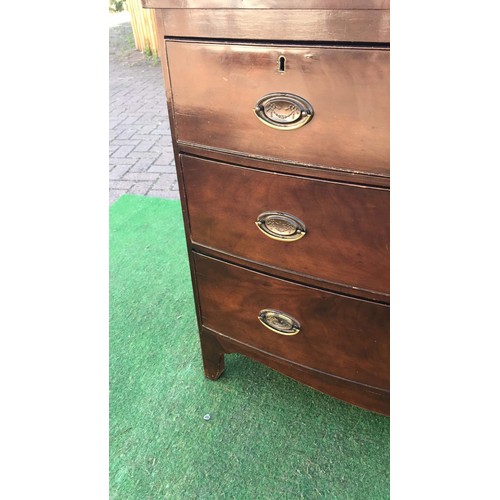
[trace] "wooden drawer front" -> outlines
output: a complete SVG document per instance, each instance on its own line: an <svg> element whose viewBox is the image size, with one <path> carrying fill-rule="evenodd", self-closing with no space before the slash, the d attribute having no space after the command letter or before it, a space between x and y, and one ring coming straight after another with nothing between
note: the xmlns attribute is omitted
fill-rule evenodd
<svg viewBox="0 0 500 500"><path fill-rule="evenodd" d="M195 253L194 258L201 311L202 323L205 327L261 350L317 370L382 389L389 389L389 306L354 299L274 278ZM259 312L265 309L274 309L290 315L300 323L300 333L287 336L275 333L262 325L258 318Z"/></svg>
<svg viewBox="0 0 500 500"><path fill-rule="evenodd" d="M182 170L184 179L192 241L239 257L330 282L385 294L389 294L389 191L381 188L369 188L267 172L181 155ZM258 216L267 211L284 212L297 218L306 225L306 235L295 241L280 241L271 238L259 230L256 224Z"/></svg>
<svg viewBox="0 0 500 500"><path fill-rule="evenodd" d="M218 8L212 3L203 2L203 9L199 0L189 2L199 8L189 8L186 0L181 0L182 8L175 8L170 1L167 9L158 10L158 24L168 36L175 37L217 38L232 39L271 40L276 38L280 26L286 27L286 32L282 29L282 39L311 41L311 33L316 41L379 42L387 44L390 40L390 30L388 2L379 2L379 6L372 9L372 5L354 5L352 0L348 0L336 5L329 0L316 2L316 8L312 6L310 1L297 1L294 6L282 0L271 2L267 0L260 1L260 9L255 0L251 0L252 8L248 8L249 3L241 0L233 0L229 9L227 0L221 0Z"/></svg>
<svg viewBox="0 0 500 500"><path fill-rule="evenodd" d="M389 175L389 51L381 49L365 49L321 47L272 46L166 41L170 72L177 139L181 141L268 158L321 166L335 169L381 175ZM289 93L305 99L313 108L313 117L308 123L294 130L277 130L266 125L257 118L254 108L261 98L269 93ZM285 72L279 72L279 56L285 56ZM279 113L287 113L282 107Z"/></svg>

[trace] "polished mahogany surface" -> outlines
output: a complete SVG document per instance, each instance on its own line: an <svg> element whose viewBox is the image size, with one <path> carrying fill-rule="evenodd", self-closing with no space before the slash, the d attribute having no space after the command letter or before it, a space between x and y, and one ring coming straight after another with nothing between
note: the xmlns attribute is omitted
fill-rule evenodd
<svg viewBox="0 0 500 500"><path fill-rule="evenodd" d="M326 394L379 413L389 413L389 0L143 0L143 6L154 8L161 56L180 191L205 376L215 381L224 372L224 355L238 352Z"/></svg>
<svg viewBox="0 0 500 500"><path fill-rule="evenodd" d="M266 365L283 374L324 393L369 410L386 415L390 413L390 395L389 391L375 388L331 375L327 373L302 366L285 359L251 347L246 344L229 337L221 335L201 325L200 330L200 340L204 364L205 376L215 381L224 371L224 354L237 353L243 354L254 360Z"/></svg>
<svg viewBox="0 0 500 500"><path fill-rule="evenodd" d="M384 49L258 45L249 44L166 41L167 58L171 67L170 76L175 123L178 142L216 147L223 150L241 152L261 157L320 166L325 168L387 176L389 172L389 52ZM263 96L276 92L293 94L307 100L313 108L313 118L302 127L292 130L276 130L261 122L252 110ZM280 57L284 58L282 72L279 63Z"/></svg>
<svg viewBox="0 0 500 500"><path fill-rule="evenodd" d="M182 155L181 160L188 209L191 240L197 244L215 248L224 252L279 268L356 288L363 288L383 294L380 300L387 299L389 288L389 190L356 186L268 172ZM266 211L284 212L298 218L305 224L306 234L296 241L277 240L260 231L256 225L257 216Z"/></svg>
<svg viewBox="0 0 500 500"><path fill-rule="evenodd" d="M191 0L142 0L143 6L157 9L157 24L161 35L184 37L267 40L317 40L329 42L336 41L383 43L389 43L389 0Z"/></svg>
<svg viewBox="0 0 500 500"><path fill-rule="evenodd" d="M182 9L261 9L288 9L311 10L319 9L322 10L388 10L390 4L389 0L142 0L142 5L147 8Z"/></svg>
<svg viewBox="0 0 500 500"><path fill-rule="evenodd" d="M301 10L279 9L262 11L257 9L162 9L158 11L157 23L166 35L176 37L212 38L217 39L280 40L310 41L313 37L316 41L329 42L389 43L389 10L342 9L332 10ZM314 37L310 36L314 31Z"/></svg>
<svg viewBox="0 0 500 500"><path fill-rule="evenodd" d="M349 298L271 277L208 257L196 254L194 258L196 270L203 326L263 351L311 368L343 378L378 388L389 389L389 308L385 305ZM282 311L297 319L301 327L299 333L289 336L273 332L261 324L258 319L259 312L267 308Z"/></svg>

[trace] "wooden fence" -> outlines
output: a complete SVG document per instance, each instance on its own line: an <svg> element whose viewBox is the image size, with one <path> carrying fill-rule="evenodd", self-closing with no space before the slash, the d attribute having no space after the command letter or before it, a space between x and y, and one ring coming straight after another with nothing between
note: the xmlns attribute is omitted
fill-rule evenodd
<svg viewBox="0 0 500 500"><path fill-rule="evenodd" d="M131 15L131 22L136 48L147 55L151 55L158 56L157 35L154 13L154 9L145 9L142 7L141 0L127 0L127 7Z"/></svg>

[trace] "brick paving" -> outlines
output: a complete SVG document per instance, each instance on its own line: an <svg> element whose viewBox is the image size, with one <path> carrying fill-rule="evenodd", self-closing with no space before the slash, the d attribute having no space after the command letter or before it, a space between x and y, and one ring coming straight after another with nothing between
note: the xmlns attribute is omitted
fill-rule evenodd
<svg viewBox="0 0 500 500"><path fill-rule="evenodd" d="M110 203L114 202L123 194L128 193L165 198L178 199L179 195L175 167L160 61L146 56L135 49L129 14L123 12L116 14L110 14L109 41L109 88L110 92L109 127L109 183Z"/></svg>

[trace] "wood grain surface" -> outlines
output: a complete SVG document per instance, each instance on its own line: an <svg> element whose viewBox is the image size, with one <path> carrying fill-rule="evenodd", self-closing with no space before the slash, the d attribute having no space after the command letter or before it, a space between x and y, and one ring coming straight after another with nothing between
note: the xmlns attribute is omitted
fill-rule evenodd
<svg viewBox="0 0 500 500"><path fill-rule="evenodd" d="M191 9L195 8L200 9L291 9L310 10L319 9L323 10L352 9L385 10L389 9L390 4L390 0L285 0L142 0L143 7L148 8L183 9Z"/></svg>
<svg viewBox="0 0 500 500"><path fill-rule="evenodd" d="M243 9L192 9L159 9L160 17L160 28L167 36L176 37L263 40L284 40L307 41L312 38L317 41L334 42L353 42L388 43L390 38L389 10L340 9L336 10L293 10L277 9L273 10Z"/></svg>
<svg viewBox="0 0 500 500"><path fill-rule="evenodd" d="M389 308L388 304L389 151L389 0L143 0L143 6L155 8L161 57L178 176L205 375L215 381L224 370L224 354L238 352L329 395L382 414L389 415ZM295 131L276 131L258 121L253 110L258 99L271 92L287 92L306 98L314 108L313 120ZM308 234L299 241L276 246L255 227L256 211L274 210L290 211L307 224ZM254 308L281 309L300 321L301 330L290 343L259 323ZM279 72L278 57L286 57L286 71ZM295 242L309 247L302 253L292 248Z"/></svg>
<svg viewBox="0 0 500 500"><path fill-rule="evenodd" d="M171 71L174 114L178 140L234 151L250 155L254 154L289 161L320 165L327 168L387 176L389 172L389 56L388 50L289 46L271 47L257 45L201 43L166 41L167 53ZM305 98L314 108L314 116L310 122L297 130L276 130L262 123L256 116L253 110L257 102L265 95L278 92L289 93ZM286 59L286 72L278 72L278 59L282 54Z"/></svg>
<svg viewBox="0 0 500 500"><path fill-rule="evenodd" d="M281 280L204 256L195 254L194 259L196 269L203 326L261 350L310 368L387 391L389 384L389 310L387 306L350 298ZM261 309L275 309L294 317L301 325L300 333L292 336L281 335L271 331L259 322L258 315Z"/></svg>
<svg viewBox="0 0 500 500"><path fill-rule="evenodd" d="M249 345L226 336L221 335L207 328L202 326L200 332L202 345L209 344L211 349L209 354L203 353L205 368L213 362L217 362L223 354L240 353L312 388L334 397L374 412L389 416L390 410L390 392L373 388L346 380L293 363L288 360L254 348ZM210 373L219 373L220 364L215 364L209 368ZM232 377L238 377L236 372Z"/></svg>
<svg viewBox="0 0 500 500"><path fill-rule="evenodd" d="M363 187L260 171L182 155L182 173L185 185L191 239L195 243L268 265L332 282L385 294L389 294L389 190ZM268 211L279 211L293 215L305 223L307 233L300 240L288 242L274 240L259 231L255 223L259 214Z"/></svg>

